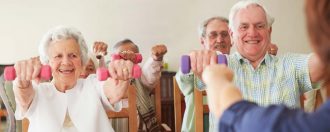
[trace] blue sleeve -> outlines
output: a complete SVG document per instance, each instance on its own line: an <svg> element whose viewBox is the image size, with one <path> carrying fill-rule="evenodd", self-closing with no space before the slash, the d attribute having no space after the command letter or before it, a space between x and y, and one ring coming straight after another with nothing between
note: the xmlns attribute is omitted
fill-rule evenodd
<svg viewBox="0 0 330 132"><path fill-rule="evenodd" d="M313 113L306 113L301 110L297 110L289 109L282 105L274 105L266 107L260 107L253 103L246 101L242 101L233 105L224 112L219 122L219 131L224 132L279 132L330 132L330 100L317 111Z"/></svg>

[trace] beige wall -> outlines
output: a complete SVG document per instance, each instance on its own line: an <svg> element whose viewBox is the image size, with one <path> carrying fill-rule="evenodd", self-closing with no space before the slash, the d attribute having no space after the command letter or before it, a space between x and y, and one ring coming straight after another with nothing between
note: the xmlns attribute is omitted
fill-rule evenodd
<svg viewBox="0 0 330 132"><path fill-rule="evenodd" d="M145 57L149 55L151 46L158 43L163 43L167 45L169 51L165 58L169 64L170 70L174 70L178 69L180 56L187 53L191 50L202 48L200 46L197 31L197 26L205 19L215 15L228 16L230 7L238 0L88 0L77 0L73 1L63 0L50 1L42 0L30 0L22 1L14 0L8 1L0 1L0 64L5 64L12 63L18 60L27 58L38 55L37 50L38 43L44 33L50 28L57 25L71 25L81 30L90 46L94 40L102 40L111 45L124 38L130 38L139 45L144 56ZM263 2L276 20L273 26L272 41L278 45L280 54L288 52L301 52L306 53L310 52L306 36L302 0L264 0Z"/></svg>

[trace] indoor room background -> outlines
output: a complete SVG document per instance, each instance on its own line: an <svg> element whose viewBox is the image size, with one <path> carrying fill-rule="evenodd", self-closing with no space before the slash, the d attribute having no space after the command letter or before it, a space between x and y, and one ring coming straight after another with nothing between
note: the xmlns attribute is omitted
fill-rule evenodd
<svg viewBox="0 0 330 132"><path fill-rule="evenodd" d="M96 41L105 41L110 47L118 41L127 38L131 39L140 47L140 51L145 58L149 56L151 47L156 44L166 44L168 48L168 52L164 59L169 65L169 71L177 71L181 55L190 53L189 51L201 48L197 30L200 23L207 18L214 16L224 16L228 18L230 7L238 0L58 0L54 1L46 0L0 0L0 64L11 64L19 60L26 59L38 55L38 45L41 38L50 28L59 25L64 25L73 26L80 30L83 34L89 47ZM308 42L305 24L303 1L299 0L261 0L275 20L273 25L272 42L278 45L280 55L289 52L307 53L311 51L308 46Z"/></svg>

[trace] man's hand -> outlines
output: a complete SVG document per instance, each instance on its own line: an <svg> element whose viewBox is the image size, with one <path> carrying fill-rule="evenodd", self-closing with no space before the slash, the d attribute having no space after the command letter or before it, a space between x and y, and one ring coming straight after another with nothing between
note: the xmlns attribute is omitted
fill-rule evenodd
<svg viewBox="0 0 330 132"><path fill-rule="evenodd" d="M276 44L271 43L269 46L268 53L275 56L277 55L278 48Z"/></svg>
<svg viewBox="0 0 330 132"><path fill-rule="evenodd" d="M108 45L106 43L99 41L95 41L93 45L93 53L98 57L96 58L100 59L100 57L107 55L107 51Z"/></svg>
<svg viewBox="0 0 330 132"><path fill-rule="evenodd" d="M136 59L136 55L133 51L127 50L123 51L118 54L122 57L120 58L123 58L124 60L128 60L132 62L136 62L135 59Z"/></svg>
<svg viewBox="0 0 330 132"><path fill-rule="evenodd" d="M156 61L161 61L163 60L163 56L167 53L167 47L165 45L161 44L157 45L156 44L153 48L152 46L152 58Z"/></svg>
<svg viewBox="0 0 330 132"><path fill-rule="evenodd" d="M197 77L201 80L203 80L202 76L203 70L204 72L205 67L211 64L216 64L217 62L217 55L215 51L209 50L196 50L198 51L193 51L188 55L190 56L191 70L194 74Z"/></svg>

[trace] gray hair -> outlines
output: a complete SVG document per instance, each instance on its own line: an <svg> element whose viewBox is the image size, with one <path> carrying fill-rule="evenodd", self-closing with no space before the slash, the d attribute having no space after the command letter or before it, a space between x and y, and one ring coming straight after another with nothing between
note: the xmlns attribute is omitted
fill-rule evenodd
<svg viewBox="0 0 330 132"><path fill-rule="evenodd" d="M205 37L206 33L206 28L211 21L218 20L224 22L228 24L229 22L227 18L218 16L213 17L209 18L204 21L203 22L199 27L199 31L197 32L199 32L199 36L201 37Z"/></svg>
<svg viewBox="0 0 330 132"><path fill-rule="evenodd" d="M240 1L233 6L230 11L229 16L229 27L232 31L236 31L234 30L235 28L234 29L235 19L234 21L235 17L235 16L239 10L244 9L246 9L248 6L253 5L259 7L263 9L265 13L267 22L267 26L269 29L272 25L274 21L274 18L271 16L269 14L266 8L262 5L256 1L254 0L243 0L241 1Z"/></svg>
<svg viewBox="0 0 330 132"><path fill-rule="evenodd" d="M123 39L125 40L122 40L116 43L112 48L112 52L116 52L116 51L120 46L125 45L129 43L133 45L137 50L137 52L139 52L139 48L132 40L128 39Z"/></svg>
<svg viewBox="0 0 330 132"><path fill-rule="evenodd" d="M49 59L48 52L49 44L54 41L57 41L71 39L75 39L79 45L81 54L82 64L84 65L87 63L88 59L88 54L87 56L88 50L88 49L85 41L81 32L76 29L77 28L61 26L57 26L57 27L50 29L43 37L40 42L39 47L40 60L43 64L47 64L49 63Z"/></svg>

